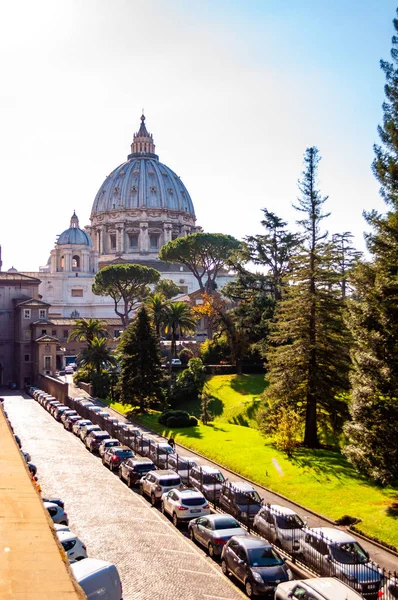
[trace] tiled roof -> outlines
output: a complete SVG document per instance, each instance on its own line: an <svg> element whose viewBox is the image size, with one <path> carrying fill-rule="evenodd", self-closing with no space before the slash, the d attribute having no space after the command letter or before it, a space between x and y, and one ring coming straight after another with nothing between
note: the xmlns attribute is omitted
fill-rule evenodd
<svg viewBox="0 0 398 600"><path fill-rule="evenodd" d="M123 264L136 264L147 267L155 269L162 273L178 273L189 272L189 269L183 265L167 263L159 260L140 260L136 259L128 260L121 258L116 258L110 261L101 261L101 257L99 258L101 267L110 265Z"/></svg>
<svg viewBox="0 0 398 600"><path fill-rule="evenodd" d="M76 326L76 319L72 318L64 317L51 318L50 314L51 322L54 326ZM121 327L121 322L119 318L100 318L99 320L106 325L113 326L117 326Z"/></svg>
<svg viewBox="0 0 398 600"><path fill-rule="evenodd" d="M37 299L32 298L18 303L17 304L16 306L20 307L21 306L25 307L36 306L44 306L49 308L50 304L45 302L38 299Z"/></svg>
<svg viewBox="0 0 398 600"><path fill-rule="evenodd" d="M35 342L50 343L59 343L59 339L57 337L48 335L44 335L37 338L36 338Z"/></svg>

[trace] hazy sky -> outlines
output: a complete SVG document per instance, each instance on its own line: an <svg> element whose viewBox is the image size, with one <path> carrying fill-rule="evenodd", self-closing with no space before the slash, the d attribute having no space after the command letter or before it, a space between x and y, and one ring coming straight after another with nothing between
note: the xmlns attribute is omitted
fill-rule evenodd
<svg viewBox="0 0 398 600"><path fill-rule="evenodd" d="M380 58L389 59L396 0L167 0L21 0L1 4L0 15L1 84L0 88L1 182L0 242L3 254L3 269L35 270L46 262L57 235L67 228L74 208L82 226L88 224L92 202L106 175L126 158L144 106L148 131L153 133L159 159L179 174L193 198L198 223L206 230L242 236L260 233L263 206L286 219L293 228L297 216L290 204L295 201L305 148L315 144L321 152L320 185L322 193L329 196L327 208L332 214L326 225L330 232L352 230L358 246L363 249L364 209L384 210L371 169L378 125L382 118L384 76L379 67Z"/></svg>

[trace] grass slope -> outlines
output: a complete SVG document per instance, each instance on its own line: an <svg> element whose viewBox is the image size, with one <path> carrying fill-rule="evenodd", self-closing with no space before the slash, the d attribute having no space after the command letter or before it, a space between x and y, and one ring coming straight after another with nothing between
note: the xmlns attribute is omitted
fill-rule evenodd
<svg viewBox="0 0 398 600"><path fill-rule="evenodd" d="M157 423L158 412L140 417L142 424L168 437L172 434L176 441L255 481L260 484L334 520L346 514L362 519L359 528L366 533L398 547L398 536L397 517L389 513L388 506L398 499L398 490L390 487L382 489L362 478L339 453L326 450L311 450L303 449L295 453L293 460L288 460L286 456L273 447L271 441L263 438L258 430L249 427L227 423L214 422L208 426L200 424L196 427L170 430Z"/></svg>
<svg viewBox="0 0 398 600"><path fill-rule="evenodd" d="M257 427L255 415L260 403L262 394L266 386L264 375L218 375L209 378L206 384L205 390L213 397L209 408L214 418L214 423L229 423L246 426Z"/></svg>

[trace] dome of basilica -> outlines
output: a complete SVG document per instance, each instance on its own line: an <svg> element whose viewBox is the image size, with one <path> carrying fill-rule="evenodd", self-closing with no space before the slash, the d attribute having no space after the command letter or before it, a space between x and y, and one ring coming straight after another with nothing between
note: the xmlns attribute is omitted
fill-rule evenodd
<svg viewBox="0 0 398 600"><path fill-rule="evenodd" d="M57 240L57 245L83 245L92 246L92 240L87 232L79 228L79 223L78 218L75 211L72 216L69 228L60 234Z"/></svg>
<svg viewBox="0 0 398 600"><path fill-rule="evenodd" d="M100 188L93 203L91 218L100 213L118 210L140 209L144 208L153 209L167 209L184 213L194 216L194 207L188 191L178 175L165 165L160 162L156 154L152 135L148 134L145 124L145 117L142 116L139 132L134 136L134 141L131 147L132 151L125 162L120 165L109 174Z"/></svg>
<svg viewBox="0 0 398 600"><path fill-rule="evenodd" d="M171 240L197 231L194 207L188 191L178 175L167 166L160 162L155 150L155 146L152 134L148 133L145 123L145 116L141 115L140 129L134 135L127 161L115 168L104 181L95 197L90 218L91 224L86 228L91 236L95 248L99 255L99 261L101 265L120 260L130 262L157 260L160 247Z"/></svg>

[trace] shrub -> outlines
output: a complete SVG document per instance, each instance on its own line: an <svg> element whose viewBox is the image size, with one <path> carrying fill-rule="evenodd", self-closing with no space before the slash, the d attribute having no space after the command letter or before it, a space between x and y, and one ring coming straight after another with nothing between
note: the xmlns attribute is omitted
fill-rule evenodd
<svg viewBox="0 0 398 600"><path fill-rule="evenodd" d="M230 360L231 354L229 345L226 337L227 336L223 335L216 338L216 337L211 340L206 340L201 344L200 349L200 357L204 363L209 364L216 364L223 360Z"/></svg>
<svg viewBox="0 0 398 600"><path fill-rule="evenodd" d="M189 360L194 357L192 350L191 350L188 348L183 348L178 355L178 357L183 365L187 365Z"/></svg>
<svg viewBox="0 0 398 600"><path fill-rule="evenodd" d="M165 425L170 428L187 427L195 426L198 424L198 420L193 416L189 415L186 411L178 410L172 410L168 409L158 417L158 422Z"/></svg>

